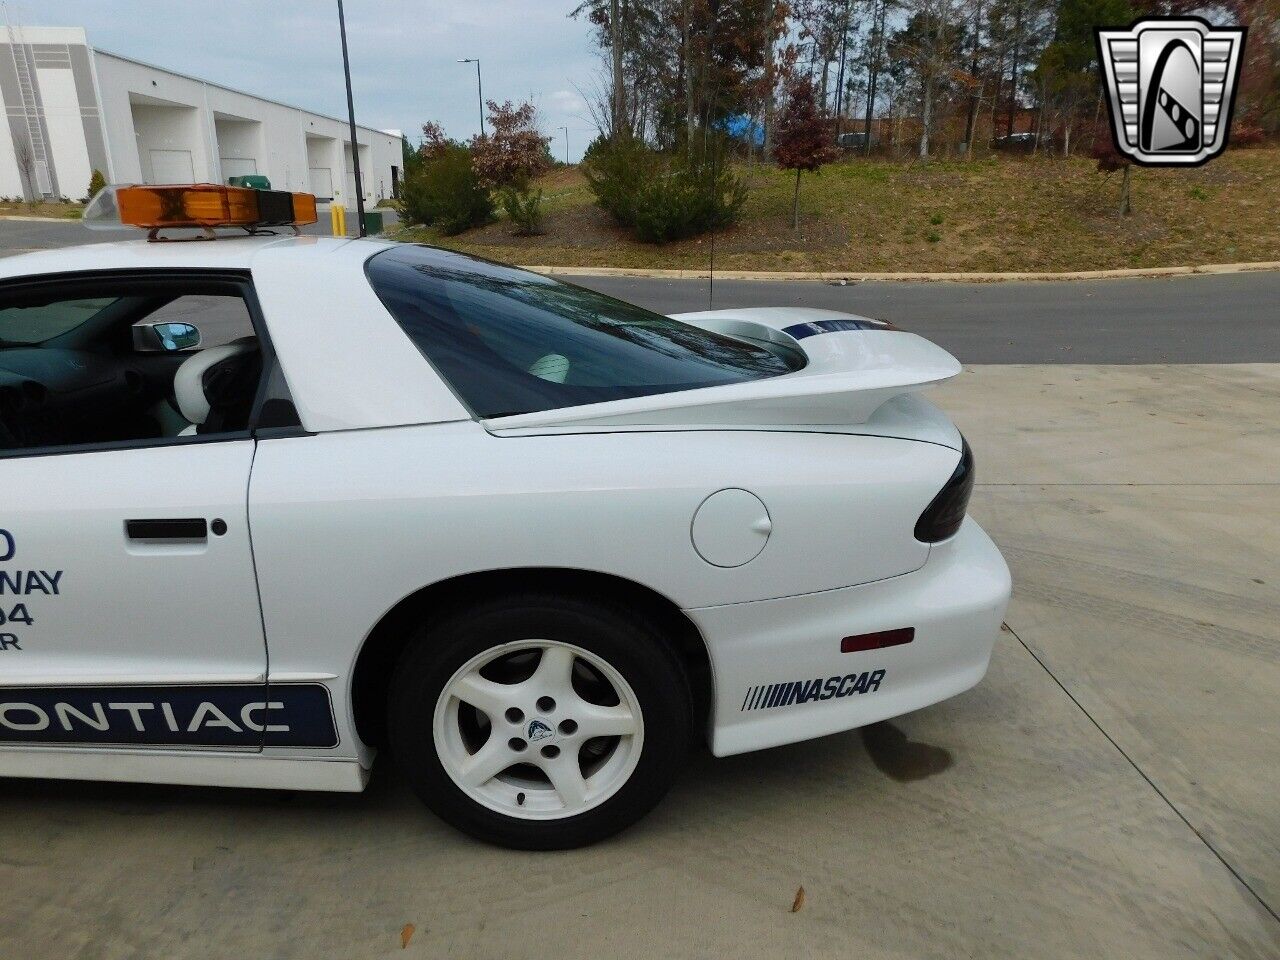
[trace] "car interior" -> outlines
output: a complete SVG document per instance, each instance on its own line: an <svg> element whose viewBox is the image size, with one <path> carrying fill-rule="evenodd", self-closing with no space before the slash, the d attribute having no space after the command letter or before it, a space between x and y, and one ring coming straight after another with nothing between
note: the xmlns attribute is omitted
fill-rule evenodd
<svg viewBox="0 0 1280 960"><path fill-rule="evenodd" d="M263 373L263 358L246 303L234 286L217 285L206 288L111 288L75 296L47 291L0 295L0 451L31 450L243 432L248 429Z"/></svg>

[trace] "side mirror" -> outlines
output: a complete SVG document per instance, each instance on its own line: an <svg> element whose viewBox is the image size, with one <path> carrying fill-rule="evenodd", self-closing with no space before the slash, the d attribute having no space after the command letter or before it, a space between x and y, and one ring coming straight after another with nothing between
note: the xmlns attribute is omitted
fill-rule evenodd
<svg viewBox="0 0 1280 960"><path fill-rule="evenodd" d="M190 323L166 322L141 323L132 328L134 351L144 353L167 352L176 352L194 349L200 346L202 338L199 329Z"/></svg>

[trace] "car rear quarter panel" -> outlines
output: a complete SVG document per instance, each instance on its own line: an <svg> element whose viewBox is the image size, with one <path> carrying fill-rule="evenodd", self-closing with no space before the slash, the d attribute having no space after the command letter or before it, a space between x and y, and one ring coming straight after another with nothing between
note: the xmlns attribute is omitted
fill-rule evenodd
<svg viewBox="0 0 1280 960"><path fill-rule="evenodd" d="M430 584L470 572L533 567L568 568L612 574L645 585L685 608L716 606L838 588L899 575L922 567L930 550L911 534L916 520L956 465L956 451L934 444L880 437L777 432L709 431L494 437L472 421L264 440L259 444L250 489L251 529L274 679L332 676L341 721L347 683L360 646L379 619L403 598ZM730 487L750 489L765 502L774 529L762 553L744 566L725 570L704 562L693 548L689 529L696 509L711 492Z"/></svg>
<svg viewBox="0 0 1280 960"><path fill-rule="evenodd" d="M292 243L267 245L252 260L253 281L289 388L303 425L310 431L331 431L460 420L471 416L385 309L368 283L364 270L368 257L391 245L359 240L344 244L306 243L310 238L299 238Z"/></svg>

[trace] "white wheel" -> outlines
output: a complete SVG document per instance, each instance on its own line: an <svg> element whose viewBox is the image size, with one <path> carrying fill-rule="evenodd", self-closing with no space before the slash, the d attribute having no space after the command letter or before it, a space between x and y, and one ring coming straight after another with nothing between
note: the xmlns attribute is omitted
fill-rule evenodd
<svg viewBox="0 0 1280 960"><path fill-rule="evenodd" d="M596 842L629 826L654 807L671 784L686 754L692 731L692 697L684 666L663 637L641 616L619 606L533 591L462 606L432 621L409 644L396 667L388 704L388 734L394 759L420 798L446 821L480 839L520 849L562 849Z"/></svg>
<svg viewBox="0 0 1280 960"><path fill-rule="evenodd" d="M626 783L634 771L643 748L644 726L638 698L622 675L599 656L579 646L552 640L527 640L503 644L471 658L446 683L434 711L433 732L436 750L445 772L468 797L495 812L523 819L555 819L578 815L608 800Z"/></svg>

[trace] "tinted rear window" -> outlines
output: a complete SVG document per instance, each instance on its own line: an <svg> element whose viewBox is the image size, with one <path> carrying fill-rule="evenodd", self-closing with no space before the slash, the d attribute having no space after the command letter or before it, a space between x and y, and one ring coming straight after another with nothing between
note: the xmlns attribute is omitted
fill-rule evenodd
<svg viewBox="0 0 1280 960"><path fill-rule="evenodd" d="M791 372L795 362L758 346L697 328L603 295L543 276L427 246L403 245L373 256L365 269L374 290L401 327L478 417L489 418L754 380Z"/></svg>

